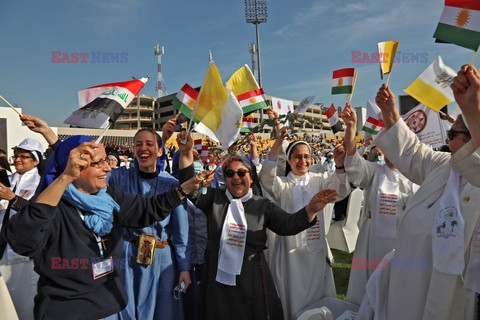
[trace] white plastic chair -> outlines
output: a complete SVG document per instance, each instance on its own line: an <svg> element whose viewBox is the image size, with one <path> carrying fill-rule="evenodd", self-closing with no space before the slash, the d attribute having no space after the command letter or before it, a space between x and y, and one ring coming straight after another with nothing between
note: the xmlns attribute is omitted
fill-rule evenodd
<svg viewBox="0 0 480 320"><path fill-rule="evenodd" d="M350 253L354 251L359 232L358 221L359 221L363 198L363 192L361 189L357 188L351 192L347 207L347 214L345 219L340 221L335 221L331 223L327 236L327 240L331 248L343 251Z"/></svg>
<svg viewBox="0 0 480 320"><path fill-rule="evenodd" d="M316 308L304 311L297 319L298 320L334 320L333 316L330 310L326 307L322 307L320 308Z"/></svg>
<svg viewBox="0 0 480 320"><path fill-rule="evenodd" d="M306 317L304 318L300 318L305 312L307 317L311 313L307 313L307 311L316 310L320 309L325 306L331 313L331 314L335 320L342 315L345 311L349 310L353 312L358 312L359 306L342 300L330 297L325 297L315 301L305 308L299 311L295 316L295 320L318 319L316 318L310 318ZM313 311L312 311L312 315L317 315ZM328 318L317 318L320 319L330 319Z"/></svg>
<svg viewBox="0 0 480 320"><path fill-rule="evenodd" d="M5 318L3 319L7 319L18 320L18 317L13 303L11 299L10 294L4 280L0 273L0 309L2 314Z"/></svg>

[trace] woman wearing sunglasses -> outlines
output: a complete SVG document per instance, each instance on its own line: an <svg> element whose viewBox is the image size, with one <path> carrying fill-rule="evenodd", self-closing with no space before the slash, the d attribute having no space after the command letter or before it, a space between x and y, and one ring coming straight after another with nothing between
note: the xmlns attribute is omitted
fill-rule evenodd
<svg viewBox="0 0 480 320"><path fill-rule="evenodd" d="M310 201L293 214L288 213L270 201L252 193L252 169L247 161L237 156L231 156L225 161L223 169L227 189L215 189L208 186L206 194L194 193L190 200L207 215L208 239L206 254L206 276L205 280L206 290L206 319L284 319L281 302L277 294L271 273L266 262L263 251L267 240L267 229L281 235L294 235L316 224L316 213L324 208L326 204L335 200L337 193L334 189L326 189L312 195ZM194 175L192 149L193 143L191 138L183 133L176 138L181 151L179 163L179 178L181 182ZM186 144L181 143L182 139L186 139Z"/></svg>
<svg viewBox="0 0 480 320"><path fill-rule="evenodd" d="M270 246L269 251L272 271L282 303L285 317L292 320L297 313L313 302L324 297L336 297L336 293L332 269L327 262L328 249L325 236L325 224L331 221L326 221L322 210L317 211L317 222L307 230L294 236L275 236L273 240L269 240ZM290 213L294 213L307 204L313 195L323 189L330 188L338 191L337 201L345 198L350 192L350 186L347 181L343 164L345 153L342 145L336 145L333 154L337 171L331 174L310 173L309 170L313 162L311 146L305 141L299 140L290 143L286 150L286 172L280 172L277 162L282 145L285 139L288 127L281 128L277 121L277 137L266 159L263 163L259 176L260 182L264 190L284 210ZM278 117L272 111L268 110L269 116Z"/></svg>

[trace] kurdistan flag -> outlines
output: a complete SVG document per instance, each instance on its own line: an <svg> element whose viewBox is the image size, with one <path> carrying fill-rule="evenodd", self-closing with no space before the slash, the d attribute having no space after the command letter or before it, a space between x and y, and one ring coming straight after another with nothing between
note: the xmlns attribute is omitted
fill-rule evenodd
<svg viewBox="0 0 480 320"><path fill-rule="evenodd" d="M362 130L373 135L377 135L384 126L384 124L381 120L381 111L379 107L375 104L368 100L367 101L367 119L362 128Z"/></svg>
<svg viewBox="0 0 480 320"><path fill-rule="evenodd" d="M140 91L148 80L148 78L143 78L121 82L102 84L84 89L78 92L79 109L73 112L63 123L74 125L79 127L94 128L106 128L109 123L114 123L126 107L130 104L133 99Z"/></svg>
<svg viewBox="0 0 480 320"><path fill-rule="evenodd" d="M190 120L192 116L192 111L199 92L186 83L184 85L172 101L172 103L176 109L183 113Z"/></svg>
<svg viewBox="0 0 480 320"><path fill-rule="evenodd" d="M353 90L353 86L355 70L354 68L346 68L333 71L332 82L332 89L331 94L351 94Z"/></svg>
<svg viewBox="0 0 480 320"><path fill-rule="evenodd" d="M195 110L193 117L200 121L215 134L220 143L222 148L228 148L236 139L239 133L243 114L240 106L236 98L231 90L227 90L223 84L219 73L215 63L211 61L197 99Z"/></svg>
<svg viewBox="0 0 480 320"><path fill-rule="evenodd" d="M244 115L242 119L242 127L240 131L240 132L247 133L245 132L250 132L251 130L255 125L254 119L255 119L253 112L248 115Z"/></svg>
<svg viewBox="0 0 480 320"><path fill-rule="evenodd" d="M238 100L242 109L244 114L246 114L265 107L267 106L264 92L262 87L260 88L248 65L244 65L232 74L232 75L226 83L226 87L231 90Z"/></svg>
<svg viewBox="0 0 480 320"><path fill-rule="evenodd" d="M452 43L476 51L480 44L480 1L476 0L461 1L455 0L446 0L443 12L437 27L433 36L438 41Z"/></svg>
<svg viewBox="0 0 480 320"><path fill-rule="evenodd" d="M436 60L411 83L405 90L408 94L420 102L424 105L437 112L442 108L453 101L454 101L454 96L450 86L456 74L454 70L443 63L442 59L439 55Z"/></svg>
<svg viewBox="0 0 480 320"><path fill-rule="evenodd" d="M382 80L384 75L390 73L393 67L394 62L396 53L398 49L399 41L386 41L385 42L381 42L377 44L378 48L380 67L380 74Z"/></svg>

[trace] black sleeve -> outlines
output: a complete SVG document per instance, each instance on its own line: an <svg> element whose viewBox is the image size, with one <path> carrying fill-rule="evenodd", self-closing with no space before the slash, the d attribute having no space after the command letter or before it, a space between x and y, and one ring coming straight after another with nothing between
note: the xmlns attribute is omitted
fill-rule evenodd
<svg viewBox="0 0 480 320"><path fill-rule="evenodd" d="M122 226L126 227L141 228L150 225L156 221L163 220L178 206L183 203L175 189L175 188L163 193L150 198L146 198L140 195L136 195L124 192L120 189L115 187L109 186L106 190L120 206L120 212L118 213Z"/></svg>
<svg viewBox="0 0 480 320"><path fill-rule="evenodd" d="M285 236L294 235L316 224L317 218L315 217L312 222L308 222L308 214L305 207L293 214L288 213L272 202L268 200L268 204L265 212L266 212L268 216L267 221L267 227L274 232L280 235Z"/></svg>
<svg viewBox="0 0 480 320"><path fill-rule="evenodd" d="M6 225L5 236L9 244L16 253L31 257L44 248L52 231L58 229L54 227L55 225L55 218L58 213L58 207L54 207L44 204L42 204L31 202L10 218Z"/></svg>

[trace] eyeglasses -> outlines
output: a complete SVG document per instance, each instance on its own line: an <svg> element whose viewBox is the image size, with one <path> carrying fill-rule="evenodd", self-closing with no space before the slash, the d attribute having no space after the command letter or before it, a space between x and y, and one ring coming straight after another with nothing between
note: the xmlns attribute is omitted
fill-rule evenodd
<svg viewBox="0 0 480 320"><path fill-rule="evenodd" d="M470 137L470 133L467 131L456 131L452 128L446 131L448 141L452 141L456 135L461 134L465 134L469 139Z"/></svg>
<svg viewBox="0 0 480 320"><path fill-rule="evenodd" d="M235 173L241 178L242 178L250 171L246 170L240 169L236 171L230 169L225 171L225 176L229 178L233 177L235 174Z"/></svg>
<svg viewBox="0 0 480 320"><path fill-rule="evenodd" d="M105 166L105 164L108 164L106 159L103 159L95 162L91 162L90 165L91 167L100 168Z"/></svg>
<svg viewBox="0 0 480 320"><path fill-rule="evenodd" d="M22 160L28 159L32 159L35 157L23 155L16 155L16 154L12 157L15 159L20 158Z"/></svg>

